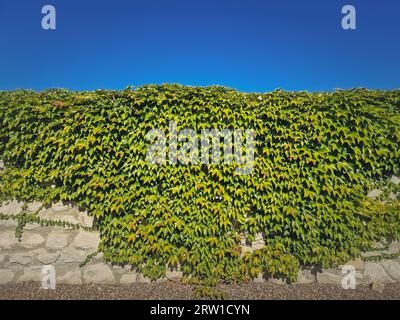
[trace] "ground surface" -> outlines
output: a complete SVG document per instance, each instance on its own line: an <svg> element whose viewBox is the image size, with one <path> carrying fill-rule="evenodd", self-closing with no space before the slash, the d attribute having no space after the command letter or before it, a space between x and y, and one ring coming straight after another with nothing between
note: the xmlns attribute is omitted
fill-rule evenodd
<svg viewBox="0 0 400 320"><path fill-rule="evenodd" d="M194 299L192 287L175 282L150 283L141 283L129 285L58 285L56 290L45 290L40 287L40 283L31 282L8 285L0 285L0 299L158 299L162 300L175 299ZM304 285L279 285L271 283L251 283L242 285L225 285L220 287L227 295L228 299L315 299L319 300L332 299L400 299L400 283L390 284L386 284L382 293L372 290L368 285L359 285L356 290L345 290L337 285L310 284Z"/></svg>

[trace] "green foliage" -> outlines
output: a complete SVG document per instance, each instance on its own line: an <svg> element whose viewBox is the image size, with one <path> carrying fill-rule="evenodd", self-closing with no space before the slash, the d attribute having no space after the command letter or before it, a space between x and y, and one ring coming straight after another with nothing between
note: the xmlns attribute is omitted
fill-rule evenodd
<svg viewBox="0 0 400 320"><path fill-rule="evenodd" d="M85 260L84 261L80 263L79 267L83 267L90 262L93 258L99 254L99 252L97 249L96 251L86 256Z"/></svg>
<svg viewBox="0 0 400 320"><path fill-rule="evenodd" d="M152 279L163 277L167 269L179 268L188 279L202 285L246 281L262 272L294 281L299 266L333 267L357 256L374 242L387 238L400 239L400 212L398 199L383 202L366 198L367 192L379 183L387 182L393 174L400 174L400 91L371 91L360 89L327 93L287 92L279 91L263 94L248 94L220 87L199 88L174 85L150 85L131 90L117 91L73 92L62 90L0 92L0 158L6 166L0 177L0 200L16 198L26 201L38 200L47 205L59 201L73 202L96 218L101 237L99 251L103 252L105 260L117 264L129 264ZM236 175L237 164L182 165L178 164L153 165L145 161L149 143L144 137L149 130L157 128L168 132L169 120L176 120L179 129L191 128L197 131L207 128L253 129L256 133L255 170L249 175ZM265 246L252 252L242 253L240 244L245 240L250 241L259 233L263 234Z"/></svg>
<svg viewBox="0 0 400 320"><path fill-rule="evenodd" d="M28 224L37 224L43 227L56 227L54 226L77 230L79 229L87 231L92 231L95 229L87 227L84 227L79 224L76 224L65 221L59 220L44 219L37 216L38 212L32 213L25 211L18 214L7 214L7 215L0 213L0 221L12 220L17 222L16 231L15 235L19 242L22 240L23 228Z"/></svg>

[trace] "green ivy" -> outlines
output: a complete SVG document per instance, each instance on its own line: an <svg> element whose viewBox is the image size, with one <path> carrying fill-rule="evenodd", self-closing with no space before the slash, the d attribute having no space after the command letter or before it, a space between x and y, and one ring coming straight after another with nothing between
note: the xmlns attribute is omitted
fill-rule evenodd
<svg viewBox="0 0 400 320"><path fill-rule="evenodd" d="M168 269L180 269L188 282L204 285L246 281L263 273L292 281L296 279L299 266L332 267L358 256L376 241L400 238L400 213L399 200L384 201L366 198L369 190L388 181L393 174L400 174L400 91L369 91L364 89L319 93L276 91L264 94L243 93L221 87L186 87L178 85L150 85L121 91L72 92L65 90L47 90L39 93L23 90L0 92L0 158L6 167L0 174L0 200L13 199L42 201L45 206L60 201L71 202L86 210L96 219L101 237L99 249L106 261L121 265L128 264L152 279L163 277ZM256 151L254 169L250 175L236 175L237 164L210 164L188 165L178 164L152 165L145 160L149 144L144 137L149 130L157 128L168 132L169 120L174 120L180 129L191 128L197 131L208 128L255 129ZM252 241L261 232L266 246L252 252L242 253L240 244L245 240Z"/></svg>
<svg viewBox="0 0 400 320"><path fill-rule="evenodd" d="M58 220L45 219L38 216L38 212L33 213L25 211L18 214L4 214L0 213L0 221L4 221L11 220L17 222L15 236L20 242L22 240L23 228L28 224L37 224L43 227L56 227L68 228L72 230L79 230L79 229L87 231L94 231L94 229L89 227L84 227L79 224L71 223L66 221Z"/></svg>

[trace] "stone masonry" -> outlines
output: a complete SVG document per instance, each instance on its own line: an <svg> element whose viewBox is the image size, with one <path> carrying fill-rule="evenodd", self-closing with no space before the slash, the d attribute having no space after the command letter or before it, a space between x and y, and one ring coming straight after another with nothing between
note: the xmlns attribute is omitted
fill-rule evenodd
<svg viewBox="0 0 400 320"><path fill-rule="evenodd" d="M25 226L22 241L18 242L15 236L15 221L0 221L0 285L25 281L42 281L42 267L47 264L55 267L57 283L74 284L130 284L140 282L150 282L144 276L127 268L111 266L103 261L101 254L95 257L81 269L78 265L84 261L86 256L96 251L100 240L98 232L92 231L72 230L67 228L53 227L42 227L34 224ZM357 283L388 283L400 281L400 258L382 260L374 262L365 262L360 259L346 263L355 268ZM84 212L79 211L76 207L69 206L58 203L49 208L39 211L39 216L43 218L66 221L88 227L92 226L93 220ZM339 270L300 270L297 284L311 283L315 282L341 285L344 274ZM390 243L388 248L384 250L378 247L376 251L365 253L365 257L378 256L384 254L392 254L400 251L400 243ZM15 201L0 206L0 214L16 214L22 211L22 204ZM252 244L242 244L243 252L251 251L262 247L264 243L260 234ZM179 271L168 272L166 278L159 280L178 279L182 276ZM27 209L33 212L40 208L40 203L29 203ZM265 277L261 276L253 281L266 281ZM276 283L284 283L279 280L269 279Z"/></svg>

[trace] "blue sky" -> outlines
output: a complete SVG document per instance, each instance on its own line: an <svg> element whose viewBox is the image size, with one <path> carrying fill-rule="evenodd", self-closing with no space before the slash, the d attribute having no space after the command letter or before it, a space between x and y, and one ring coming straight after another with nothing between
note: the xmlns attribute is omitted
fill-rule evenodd
<svg viewBox="0 0 400 320"><path fill-rule="evenodd" d="M384 89L400 88L400 0L350 0L346 1L326 0L262 0L129 0L98 1L56 0L0 0L0 90L27 88L38 90L59 87L76 90L113 89L122 89L129 85L135 86L153 83L175 83L204 86L218 84L244 91L264 92L279 88L290 90L328 91L337 88L362 87ZM57 30L43 30L41 26L41 7L47 4L54 5L57 11ZM357 11L357 30L343 30L341 26L341 8L347 4L354 5Z"/></svg>

